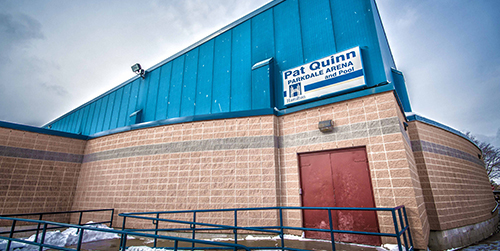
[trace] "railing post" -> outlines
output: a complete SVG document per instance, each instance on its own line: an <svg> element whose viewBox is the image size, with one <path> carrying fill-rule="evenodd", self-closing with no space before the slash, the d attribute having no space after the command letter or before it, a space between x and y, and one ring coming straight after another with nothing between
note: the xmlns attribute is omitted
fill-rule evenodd
<svg viewBox="0 0 500 251"><path fill-rule="evenodd" d="M333 229L333 223L331 209L328 209L329 221L330 227L330 231L332 246L332 251L333 251L337 250L335 249L335 245Z"/></svg>
<svg viewBox="0 0 500 251"><path fill-rule="evenodd" d="M10 251L11 241L12 243L11 238L13 238L13 236L15 228L16 220L13 220L10 233L9 236L10 239L8 240L6 248L6 251Z"/></svg>
<svg viewBox="0 0 500 251"><path fill-rule="evenodd" d="M83 212L81 210L80 213L79 218L78 225L81 225L82 216Z"/></svg>
<svg viewBox="0 0 500 251"><path fill-rule="evenodd" d="M156 215L157 220L152 222L154 223L152 224L155 224L155 235L158 235L158 228L159 220L158 222L159 214L158 212ZM152 246L156 248L157 246L157 239L155 236L154 241L154 246Z"/></svg>
<svg viewBox="0 0 500 251"><path fill-rule="evenodd" d="M175 240L174 245L174 251L177 251L178 249L178 240Z"/></svg>
<svg viewBox="0 0 500 251"><path fill-rule="evenodd" d="M126 245L127 235L126 233L122 233L121 249L121 251L126 251Z"/></svg>
<svg viewBox="0 0 500 251"><path fill-rule="evenodd" d="M283 210L280 206L279 210L280 224L280 232L281 246L281 250L284 250L285 245L284 244L284 240L283 223Z"/></svg>
<svg viewBox="0 0 500 251"><path fill-rule="evenodd" d="M41 223L39 222L38 221L37 228L37 229L35 237L35 242L37 242L40 228ZM40 222L42 219L43 214L40 214L39 219Z"/></svg>
<svg viewBox="0 0 500 251"><path fill-rule="evenodd" d="M403 205L403 211L404 217L406 224L408 227L407 232L408 230L408 236L411 248L412 246L413 248L413 243L410 229L407 215L405 207Z"/></svg>
<svg viewBox="0 0 500 251"><path fill-rule="evenodd" d="M233 229L234 237L235 241L234 242L236 245L238 241L237 238L238 237L237 230L237 211L235 208L234 213L234 224L235 228ZM234 251L238 250L236 249L238 248L234 247Z"/></svg>
<svg viewBox="0 0 500 251"><path fill-rule="evenodd" d="M82 242L83 238L84 232L85 229L80 229L79 238L77 246L77 251L80 251L81 249Z"/></svg>
<svg viewBox="0 0 500 251"><path fill-rule="evenodd" d="M403 233L403 239L406 250L407 249L409 248L408 243L407 237L405 229L405 224L403 220L402 213L401 214L402 209L400 208L399 207L398 212L399 219ZM408 226L407 224L406 226Z"/></svg>
<svg viewBox="0 0 500 251"><path fill-rule="evenodd" d="M192 232L192 239L195 239L196 237L195 238L196 234L196 211L193 212L193 217ZM192 244L192 249L190 250L194 250L195 245L194 241Z"/></svg>
<svg viewBox="0 0 500 251"><path fill-rule="evenodd" d="M400 235L399 231L398 224L396 216L395 210L394 208L391 210L394 224L395 230L398 246L399 251L403 251L401 242Z"/></svg>
<svg viewBox="0 0 500 251"><path fill-rule="evenodd" d="M126 234L122 234L121 237L120 245L122 249L122 251L125 251L126 247L125 244L126 236L127 238ZM126 216L123 216L122 229L122 231L125 231L126 220Z"/></svg>
<svg viewBox="0 0 500 251"><path fill-rule="evenodd" d="M111 216L110 223L109 227L112 228L114 216L114 209L111 209Z"/></svg>
<svg viewBox="0 0 500 251"><path fill-rule="evenodd" d="M39 247L39 251L42 251L43 250L43 246L46 234L47 227L47 223L44 223L42 234L42 236L40 242L41 245ZM36 240L35 241L36 243Z"/></svg>

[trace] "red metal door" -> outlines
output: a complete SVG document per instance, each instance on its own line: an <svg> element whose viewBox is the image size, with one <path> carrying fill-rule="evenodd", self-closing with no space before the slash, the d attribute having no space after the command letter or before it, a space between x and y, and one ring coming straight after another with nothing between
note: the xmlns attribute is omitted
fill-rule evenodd
<svg viewBox="0 0 500 251"><path fill-rule="evenodd" d="M361 147L322 152L301 154L299 156L301 178L302 198L303 206L308 207L375 207L365 148ZM356 231L379 232L376 211L332 211L333 229ZM304 209L303 215L304 219L304 227L310 227L327 229L330 227L327 211L319 213ZM360 243L374 245L381 245L380 237L374 236L346 234L335 234L335 240L339 241ZM312 238L330 239L330 234L308 231L305 237Z"/></svg>

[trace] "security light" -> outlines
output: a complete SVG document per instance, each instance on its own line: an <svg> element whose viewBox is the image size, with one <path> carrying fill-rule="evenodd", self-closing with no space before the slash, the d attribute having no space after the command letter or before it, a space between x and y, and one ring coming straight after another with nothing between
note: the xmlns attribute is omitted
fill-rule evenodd
<svg viewBox="0 0 500 251"><path fill-rule="evenodd" d="M144 79L145 77L145 73L144 69L142 69L141 65L139 63L135 63L137 64L134 64L131 68L133 72L134 72L142 78Z"/></svg>
<svg viewBox="0 0 500 251"><path fill-rule="evenodd" d="M318 123L318 127L320 131L324 133L331 132L333 131L333 121L331 120L324 120L326 121L321 121Z"/></svg>

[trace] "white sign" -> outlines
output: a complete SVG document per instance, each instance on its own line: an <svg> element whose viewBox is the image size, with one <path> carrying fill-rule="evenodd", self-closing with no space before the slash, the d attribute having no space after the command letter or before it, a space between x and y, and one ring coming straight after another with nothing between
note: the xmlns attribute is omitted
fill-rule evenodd
<svg viewBox="0 0 500 251"><path fill-rule="evenodd" d="M333 93L347 90L365 85L365 80L360 51L359 47L357 47L303 65L292 69L287 70L282 73L284 89L284 105L291 104Z"/></svg>

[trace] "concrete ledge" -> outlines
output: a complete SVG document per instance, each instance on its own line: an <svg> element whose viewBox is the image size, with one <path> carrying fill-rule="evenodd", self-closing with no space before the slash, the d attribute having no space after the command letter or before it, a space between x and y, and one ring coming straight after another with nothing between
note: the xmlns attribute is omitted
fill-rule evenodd
<svg viewBox="0 0 500 251"><path fill-rule="evenodd" d="M429 246L430 250L447 250L453 248L462 247L467 246L480 241L487 238L493 234L496 229L498 225L499 220L499 216L497 213L496 216L486 221L475 224L457 228L446 230L441 231L437 231L431 230L430 235L429 242Z"/></svg>

